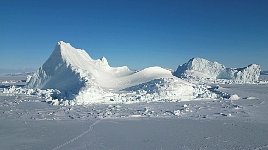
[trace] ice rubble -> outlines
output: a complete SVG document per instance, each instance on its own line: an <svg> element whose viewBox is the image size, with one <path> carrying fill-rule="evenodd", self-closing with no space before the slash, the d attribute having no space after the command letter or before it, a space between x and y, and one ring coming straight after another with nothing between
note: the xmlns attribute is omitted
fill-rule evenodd
<svg viewBox="0 0 268 150"><path fill-rule="evenodd" d="M212 80L219 79L223 79L230 80L237 83L250 83L258 81L260 74L260 66L256 64L252 64L246 67L242 68L227 68L223 65L217 62L213 62L202 58L192 58L186 63L182 65L178 66L177 70L173 74L178 77L182 77L191 78L191 77L199 79L214 79Z"/></svg>
<svg viewBox="0 0 268 150"><path fill-rule="evenodd" d="M61 93L59 98L72 101L77 104L103 103L112 102L125 102L148 101L165 100L163 99L176 100L188 100L196 98L215 98L218 96L208 90L207 86L199 86L182 80L174 76L171 71L160 67L149 67L137 72L131 71L126 66L122 67L110 67L107 60L105 58L94 60L82 49L76 49L69 44L62 41L57 43L57 44L53 52L46 62L45 62L31 78L26 87L30 89L58 89Z"/></svg>

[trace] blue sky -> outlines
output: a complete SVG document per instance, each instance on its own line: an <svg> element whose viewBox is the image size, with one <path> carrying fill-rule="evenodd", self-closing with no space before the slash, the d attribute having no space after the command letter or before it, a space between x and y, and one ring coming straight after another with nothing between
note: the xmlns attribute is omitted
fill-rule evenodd
<svg viewBox="0 0 268 150"><path fill-rule="evenodd" d="M62 40L70 43L75 47L85 49L95 59L105 56L112 66L119 66L126 65L133 69L139 69L156 65L173 69L193 57L202 57L222 63L229 67L241 67L253 63L260 64L264 70L268 70L268 0L262 0L178 0L97 0L93 1L87 0L76 1L60 0L2 0L0 4L0 68L18 69L22 68L37 68L47 59L53 50L56 42Z"/></svg>

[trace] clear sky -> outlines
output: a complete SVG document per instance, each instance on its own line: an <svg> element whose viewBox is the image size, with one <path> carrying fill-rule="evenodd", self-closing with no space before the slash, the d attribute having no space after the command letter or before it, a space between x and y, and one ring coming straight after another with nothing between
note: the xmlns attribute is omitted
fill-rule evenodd
<svg viewBox="0 0 268 150"><path fill-rule="evenodd" d="M260 64L264 70L268 70L268 0L165 0L77 0L0 0L0 68L18 69L21 68L37 68L47 59L53 50L56 42L62 40L70 43L75 47L84 49L95 59L105 56L112 66L119 66L126 65L133 69L139 69L155 65L175 69L178 65L188 61L191 57L203 57L207 59L217 61L224 64L228 67L241 67L253 63Z"/></svg>

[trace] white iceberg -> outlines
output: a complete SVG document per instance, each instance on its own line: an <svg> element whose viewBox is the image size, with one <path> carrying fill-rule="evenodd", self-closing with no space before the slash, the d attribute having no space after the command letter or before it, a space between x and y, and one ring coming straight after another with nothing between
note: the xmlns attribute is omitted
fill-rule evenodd
<svg viewBox="0 0 268 150"><path fill-rule="evenodd" d="M238 83L250 83L255 82L259 80L260 72L261 71L260 66L256 64L252 64L246 67L242 68L227 68L223 65L217 62L213 62L202 58L192 58L186 63L182 65L180 65L174 73L175 76L180 77L184 77L189 78L187 77L200 78L204 78L216 80L217 79L224 79L231 80Z"/></svg>

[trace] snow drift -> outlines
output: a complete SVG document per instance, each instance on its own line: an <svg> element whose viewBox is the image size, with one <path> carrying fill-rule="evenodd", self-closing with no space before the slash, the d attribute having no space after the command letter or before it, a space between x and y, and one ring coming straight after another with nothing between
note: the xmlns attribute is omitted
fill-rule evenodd
<svg viewBox="0 0 268 150"><path fill-rule="evenodd" d="M83 104L112 101L118 101L122 102L131 100L134 101L138 100L137 96L133 95L133 91L126 90L132 87L136 87L135 91L140 91L137 87L142 84L144 88L148 83L149 87L153 85L158 86L156 79L171 79L175 78L172 84L180 88L174 88L172 94L177 93L172 99L196 98L198 94L196 95L196 91L200 91L204 93L210 92L205 88L201 89L172 75L171 71L158 67L150 67L137 72L131 71L126 66L120 67L110 67L107 60L104 57L100 59L94 60L82 49L76 49L69 44L62 41L57 43L57 44L53 52L46 62L45 62L31 78L26 87L36 89L58 89L61 93L61 98L70 100L74 100L78 104ZM160 98L169 98L163 95L164 88L160 91L154 91L153 94L145 90L146 95L139 95L153 99L155 98L148 97L148 94L155 95L155 94L162 95ZM181 92L182 89L192 89L187 92ZM169 81L164 83L170 85Z"/></svg>
<svg viewBox="0 0 268 150"><path fill-rule="evenodd" d="M187 77L185 78L191 77L196 78L217 79L225 79L240 83L249 83L258 81L260 74L260 66L256 64L252 64L246 67L242 68L227 68L223 65L217 62L213 62L202 58L192 58L186 63L182 65L180 65L174 73L175 76L180 77Z"/></svg>

